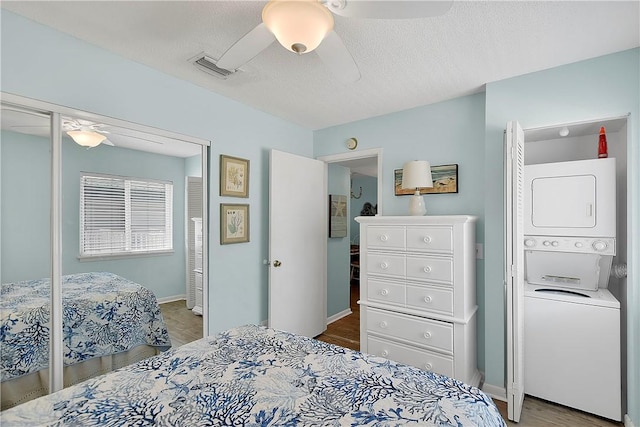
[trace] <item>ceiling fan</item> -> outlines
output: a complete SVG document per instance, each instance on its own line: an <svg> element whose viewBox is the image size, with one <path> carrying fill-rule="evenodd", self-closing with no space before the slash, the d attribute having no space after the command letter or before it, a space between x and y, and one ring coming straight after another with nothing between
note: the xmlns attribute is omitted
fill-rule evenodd
<svg viewBox="0 0 640 427"><path fill-rule="evenodd" d="M269 0L262 12L262 22L232 45L217 61L216 66L228 70L235 70L256 56L276 40L284 47L290 51L301 55L315 50L320 58L335 75L343 81L349 83L357 81L361 76L357 65L340 37L334 30L334 22L332 13L340 16L357 18L396 19L421 18L441 15L448 12L454 0Z"/></svg>
<svg viewBox="0 0 640 427"><path fill-rule="evenodd" d="M78 119L63 119L62 124L62 129L78 144L85 147L92 148L102 144L114 146L112 142L108 140L105 134L109 134L109 132L101 128L106 125L100 124L96 124L89 121Z"/></svg>
<svg viewBox="0 0 640 427"><path fill-rule="evenodd" d="M61 127L62 131L68 134L77 144L90 148L103 144L107 145L114 146L113 142L109 141L105 135L111 133L103 129L106 125L85 120L66 117L62 117L61 122ZM13 121L8 126L8 128L17 132L42 136L48 135L50 131L49 117L37 115L26 115L9 109L5 111L10 114L13 113ZM15 113L20 114L15 117Z"/></svg>

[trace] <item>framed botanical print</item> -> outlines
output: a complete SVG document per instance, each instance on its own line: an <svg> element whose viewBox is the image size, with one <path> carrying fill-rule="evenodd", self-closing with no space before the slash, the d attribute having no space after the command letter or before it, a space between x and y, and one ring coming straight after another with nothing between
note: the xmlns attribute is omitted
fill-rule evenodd
<svg viewBox="0 0 640 427"><path fill-rule="evenodd" d="M220 223L221 227L220 234L221 244L228 244L249 242L249 204L220 204Z"/></svg>
<svg viewBox="0 0 640 427"><path fill-rule="evenodd" d="M225 196L247 198L249 195L249 171L250 161L246 159L238 158L225 155L220 155L220 196Z"/></svg>

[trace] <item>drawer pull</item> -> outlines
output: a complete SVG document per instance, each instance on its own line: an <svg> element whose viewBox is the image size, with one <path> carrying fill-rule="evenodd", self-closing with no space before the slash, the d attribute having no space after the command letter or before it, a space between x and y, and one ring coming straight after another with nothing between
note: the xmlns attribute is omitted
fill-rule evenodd
<svg viewBox="0 0 640 427"><path fill-rule="evenodd" d="M381 321L379 325L381 329L383 329L387 328L388 324L386 321Z"/></svg>
<svg viewBox="0 0 640 427"><path fill-rule="evenodd" d="M386 261L380 264L380 268L384 270L388 269L389 265Z"/></svg>
<svg viewBox="0 0 640 427"><path fill-rule="evenodd" d="M427 266L423 268L423 271L426 273L430 273L432 270L430 266Z"/></svg>
<svg viewBox="0 0 640 427"><path fill-rule="evenodd" d="M431 371L433 367L431 363L426 363L425 365L425 369Z"/></svg>
<svg viewBox="0 0 640 427"><path fill-rule="evenodd" d="M381 295L384 296L388 295L389 294L389 290L387 289L382 289L380 292Z"/></svg>
<svg viewBox="0 0 640 427"><path fill-rule="evenodd" d="M386 350L383 350L381 353L382 357L387 357L389 354L390 353Z"/></svg>
<svg viewBox="0 0 640 427"><path fill-rule="evenodd" d="M389 238L386 234L381 234L383 235L379 235L381 236L379 237L382 242L386 242Z"/></svg>
<svg viewBox="0 0 640 427"><path fill-rule="evenodd" d="M429 244L432 240L430 236L425 236L423 239L423 241L427 244Z"/></svg>
<svg viewBox="0 0 640 427"><path fill-rule="evenodd" d="M433 300L431 296L425 296L424 298L424 302L427 303L433 302L431 301Z"/></svg>
<svg viewBox="0 0 640 427"><path fill-rule="evenodd" d="M429 332L425 332L423 335L425 339L430 339L432 336L433 335Z"/></svg>

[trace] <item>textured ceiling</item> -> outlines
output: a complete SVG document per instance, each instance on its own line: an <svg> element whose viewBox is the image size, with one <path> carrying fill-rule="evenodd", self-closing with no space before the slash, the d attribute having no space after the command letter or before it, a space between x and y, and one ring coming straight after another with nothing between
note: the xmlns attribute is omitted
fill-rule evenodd
<svg viewBox="0 0 640 427"><path fill-rule="evenodd" d="M17 2L2 0L2 7L128 58L310 129L318 129L416 107L482 91L486 83L640 46L640 1L455 1L449 12L440 17L399 20L344 18L335 15L335 28L354 57L363 77L355 83L345 84L334 78L315 53L298 56L274 43L225 81L198 70L188 60L202 51L218 59L234 42L261 22L261 11L265 1L83 1L25 1Z"/></svg>

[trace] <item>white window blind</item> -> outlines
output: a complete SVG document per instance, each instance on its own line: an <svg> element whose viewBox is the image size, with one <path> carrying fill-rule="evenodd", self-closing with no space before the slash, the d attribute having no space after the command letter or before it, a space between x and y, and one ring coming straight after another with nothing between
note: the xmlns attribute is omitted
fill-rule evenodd
<svg viewBox="0 0 640 427"><path fill-rule="evenodd" d="M80 215L80 256L98 256L149 253L172 250L173 196L172 198L173 183L165 181L156 181L116 176L81 173Z"/></svg>

